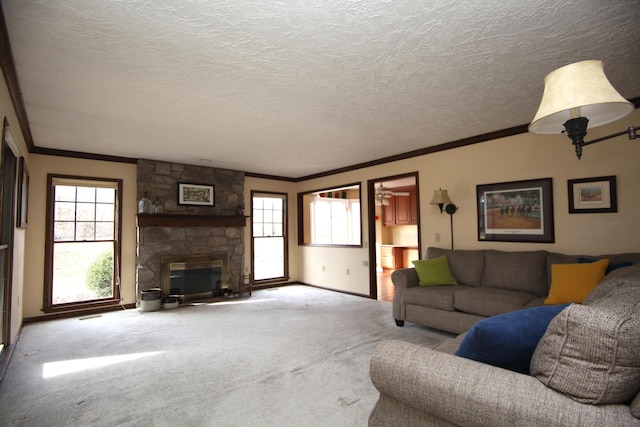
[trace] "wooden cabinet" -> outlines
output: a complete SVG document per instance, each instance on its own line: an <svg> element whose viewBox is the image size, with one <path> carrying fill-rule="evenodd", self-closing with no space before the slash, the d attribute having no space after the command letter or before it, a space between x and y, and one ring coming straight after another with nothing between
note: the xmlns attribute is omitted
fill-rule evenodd
<svg viewBox="0 0 640 427"><path fill-rule="evenodd" d="M414 225L418 224L417 201L416 190L410 190L408 196L394 196L389 199L389 205L383 207L384 226L403 225ZM407 191L402 189L394 189L394 191Z"/></svg>
<svg viewBox="0 0 640 427"><path fill-rule="evenodd" d="M383 205L383 223L385 226L389 226L396 225L395 222L395 206L393 198L391 198L389 205Z"/></svg>
<svg viewBox="0 0 640 427"><path fill-rule="evenodd" d="M398 269L403 267L403 247L385 246L384 244L381 248L381 265L383 269Z"/></svg>

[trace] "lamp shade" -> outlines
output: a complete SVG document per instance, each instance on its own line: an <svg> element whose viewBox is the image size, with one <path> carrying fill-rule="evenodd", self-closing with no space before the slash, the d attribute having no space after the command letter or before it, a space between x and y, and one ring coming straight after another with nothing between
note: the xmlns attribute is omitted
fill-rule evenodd
<svg viewBox="0 0 640 427"><path fill-rule="evenodd" d="M565 129L563 125L568 120L579 117L584 117L588 119L588 129L613 122L631 113L634 109L634 105L621 96L611 84L604 73L603 62L596 60L589 60L571 64L560 68L548 74L544 80L545 85L542 99L538 110L528 129L531 133L542 134L561 134Z"/></svg>
<svg viewBox="0 0 640 427"><path fill-rule="evenodd" d="M440 190L434 190L434 195L430 203L430 204L435 205L441 205L452 204L452 202L448 195L448 194L447 190L438 189Z"/></svg>

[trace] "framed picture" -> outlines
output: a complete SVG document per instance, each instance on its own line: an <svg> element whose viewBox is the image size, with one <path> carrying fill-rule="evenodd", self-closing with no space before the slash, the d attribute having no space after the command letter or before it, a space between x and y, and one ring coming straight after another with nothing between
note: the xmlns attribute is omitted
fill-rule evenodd
<svg viewBox="0 0 640 427"><path fill-rule="evenodd" d="M215 190L213 185L185 183L178 183L178 205L185 205L215 206Z"/></svg>
<svg viewBox="0 0 640 427"><path fill-rule="evenodd" d="M29 177L29 171L24 158L22 156L18 159L17 182L16 209L16 227L21 228L27 228L28 210Z"/></svg>
<svg viewBox="0 0 640 427"><path fill-rule="evenodd" d="M600 213L617 212L616 176L604 176L600 177L568 180L568 199L569 213Z"/></svg>
<svg viewBox="0 0 640 427"><path fill-rule="evenodd" d="M478 241L534 242L541 243L554 243L554 235L552 184L552 178L539 179L480 185L477 185Z"/></svg>

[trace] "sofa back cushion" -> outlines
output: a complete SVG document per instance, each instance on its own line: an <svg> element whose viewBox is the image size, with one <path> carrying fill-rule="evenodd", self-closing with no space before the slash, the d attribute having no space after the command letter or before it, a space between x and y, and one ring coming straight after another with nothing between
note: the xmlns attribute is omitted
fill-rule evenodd
<svg viewBox="0 0 640 427"><path fill-rule="evenodd" d="M522 251L514 252L491 250L486 250L484 255L485 261L485 266L482 278L481 286L492 287L497 288L531 293L538 296L547 295L546 266L547 251Z"/></svg>
<svg viewBox="0 0 640 427"><path fill-rule="evenodd" d="M602 282L590 293L584 301L584 305L590 305L625 310L632 310L637 306L640 301L640 262L628 267L617 269L606 275Z"/></svg>
<svg viewBox="0 0 640 427"><path fill-rule="evenodd" d="M618 266L626 265L630 263L633 265L640 264L640 253L627 253L603 255L568 255L552 252L548 253L546 266L547 272L547 286L550 287L551 281L551 266L554 264L567 264L604 259L609 259L610 261L611 270Z"/></svg>
<svg viewBox="0 0 640 427"><path fill-rule="evenodd" d="M458 283L458 284L472 286L480 286L485 262L484 254L485 250L451 250L433 247L428 247L426 254L426 258L431 259L444 256L447 256L451 273Z"/></svg>
<svg viewBox="0 0 640 427"><path fill-rule="evenodd" d="M634 310L613 310L602 307L572 304L552 320L543 337L536 348L531 361L530 373L547 386L579 402L592 404L629 403L640 390L640 360L637 356L640 352L640 323L638 313L639 305Z"/></svg>

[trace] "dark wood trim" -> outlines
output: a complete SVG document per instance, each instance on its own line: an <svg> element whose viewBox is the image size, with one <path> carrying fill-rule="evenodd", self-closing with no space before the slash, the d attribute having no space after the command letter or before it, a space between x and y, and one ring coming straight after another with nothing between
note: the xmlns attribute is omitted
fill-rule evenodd
<svg viewBox="0 0 640 427"><path fill-rule="evenodd" d="M263 174L250 172L245 172L245 177L249 177L274 180L290 182L297 182L298 180L299 179L295 178L279 176Z"/></svg>
<svg viewBox="0 0 640 427"><path fill-rule="evenodd" d="M397 175L383 177L367 180L368 204L368 216L369 228L368 232L369 246L369 272L370 298L377 299L378 282L377 278L376 231L375 218L376 214L375 209L375 184L382 181L389 181L409 177L415 177L416 202L417 216L418 222L415 226L417 227L418 249L420 254L421 246L420 204L419 171L414 172Z"/></svg>
<svg viewBox="0 0 640 427"><path fill-rule="evenodd" d="M202 226L217 227L222 227L226 226L233 227L242 227L246 226L246 219L249 216L227 216L205 215L173 214L137 214L137 227L197 227Z"/></svg>
<svg viewBox="0 0 640 427"><path fill-rule="evenodd" d="M31 152L34 147L34 143L24 102L13 55L10 42L4 14L1 3L0 4L0 65L18 120L20 128L28 150Z"/></svg>
<svg viewBox="0 0 640 427"><path fill-rule="evenodd" d="M14 351L17 344L10 344L4 347L3 351L0 354L0 380L1 382L5 373ZM18 330L18 332L15 338L15 342L17 343L21 334L23 325L21 325Z"/></svg>
<svg viewBox="0 0 640 427"><path fill-rule="evenodd" d="M374 299L369 295L358 293L347 291L331 288L321 286L317 285L314 285L303 282L293 282L289 284L298 284L324 290L336 292L340 293L359 297L363 297L369 299Z"/></svg>
<svg viewBox="0 0 640 427"><path fill-rule="evenodd" d="M132 158L90 153L71 151L39 147L35 147L29 150L31 153L36 154L65 157L93 160L105 161L121 163L137 164L138 159Z"/></svg>
<svg viewBox="0 0 640 427"><path fill-rule="evenodd" d="M112 304L107 306L90 308L91 309L74 310L70 310L63 312L52 313L41 316L25 318L23 322L36 322L52 320L75 317L91 316L97 314L128 309L136 309L136 303L130 303L128 304Z"/></svg>

